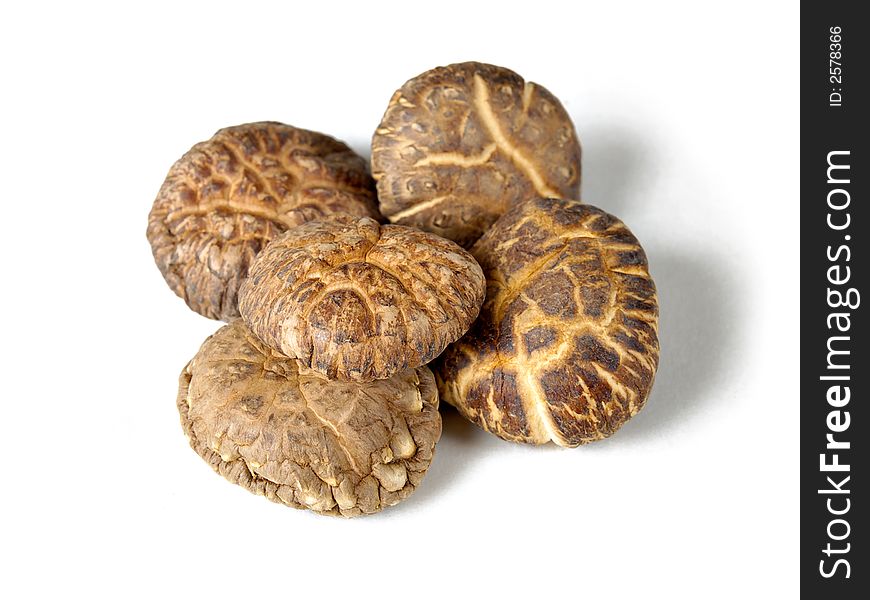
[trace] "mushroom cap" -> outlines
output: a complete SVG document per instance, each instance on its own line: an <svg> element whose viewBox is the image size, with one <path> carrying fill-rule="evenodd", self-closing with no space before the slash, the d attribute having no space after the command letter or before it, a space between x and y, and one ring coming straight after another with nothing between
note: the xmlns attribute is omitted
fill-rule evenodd
<svg viewBox="0 0 870 600"><path fill-rule="evenodd" d="M278 503L331 515L352 516L374 513L409 496L420 483L431 462L441 430L437 391L431 371L426 367L407 370L390 379L363 384L331 381L300 369L296 361L278 356L258 341L240 319L224 326L208 339L181 373L177 403L184 431L193 449L217 472L230 481Z"/></svg>
<svg viewBox="0 0 870 600"><path fill-rule="evenodd" d="M393 96L372 141L372 172L377 184L381 212L393 223L410 225L451 239L468 248L501 215L514 204L541 196L580 199L581 148L571 119L557 98L540 85L525 81L518 74L504 68L473 61L432 69L406 82Z"/></svg>
<svg viewBox="0 0 870 600"><path fill-rule="evenodd" d="M488 287L486 301L473 328L441 356L434 370L442 399L456 407L462 414L485 429L506 440L539 444L550 442L571 447L608 437L643 407L651 389L659 357L657 295L644 252L635 237L622 222L594 206L557 199L538 199L510 209L471 249L485 271Z"/></svg>
<svg viewBox="0 0 870 600"><path fill-rule="evenodd" d="M379 224L372 219L338 214L327 220L313 221L290 230L269 244L251 265L249 277L240 289L240 310L244 320L265 344L329 378L360 382L388 378L404 370L426 364L467 331L478 314L485 295L485 280L480 267L470 254L451 241L409 227Z"/></svg>
<svg viewBox="0 0 870 600"><path fill-rule="evenodd" d="M337 211L378 218L373 180L368 173L366 161L341 142L326 135L274 122L259 122L221 129L209 140L197 144L172 166L155 200L148 219L147 235L156 263L171 289L186 302L191 309L209 318L227 320L238 317L237 292L252 260L265 244L288 228Z"/></svg>

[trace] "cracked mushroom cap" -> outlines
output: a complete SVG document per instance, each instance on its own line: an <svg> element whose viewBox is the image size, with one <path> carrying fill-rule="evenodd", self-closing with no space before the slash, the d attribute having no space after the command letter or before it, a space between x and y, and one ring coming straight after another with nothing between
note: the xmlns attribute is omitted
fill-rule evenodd
<svg viewBox="0 0 870 600"><path fill-rule="evenodd" d="M325 514L349 517L377 512L408 497L420 483L431 462L441 430L437 391L429 368L409 369L390 379L361 384L330 381L314 374L301 372L296 361L275 355L258 340L239 319L211 335L180 375L178 404L182 425L193 449L219 474L254 493L295 508L304 508Z"/></svg>
<svg viewBox="0 0 870 600"><path fill-rule="evenodd" d="M480 267L470 254L452 242L429 233L398 225L381 225L372 219L347 216L305 223L274 240L254 262L240 292L240 310L244 320L264 343L285 355L299 359L302 364L330 378L357 381L388 378L404 370L426 364L467 331L478 314L485 295L485 280Z"/></svg>
<svg viewBox="0 0 870 600"><path fill-rule="evenodd" d="M557 98L541 86L527 81L508 69L473 61L432 69L408 81L393 96L372 141L372 166L382 213L393 223L410 225L451 239L469 248L501 214L514 204L539 197L580 198L581 149L571 119Z"/></svg>
<svg viewBox="0 0 870 600"><path fill-rule="evenodd" d="M593 206L557 199L539 199L511 208L471 249L483 268L488 282L487 298L477 322L463 338L445 351L435 369L441 397L472 421L505 440L538 444L550 442L571 447L608 437L643 407L652 387L659 356L657 295L644 252L634 236L621 221Z"/></svg>
<svg viewBox="0 0 870 600"><path fill-rule="evenodd" d="M186 302L191 309L209 318L227 320L238 317L237 291L255 255L272 239L289 228L336 211L378 218L373 180L368 174L366 162L343 143L323 134L272 122L259 122L221 129L209 140L197 144L172 166L149 213L147 235L156 263L171 289Z"/></svg>

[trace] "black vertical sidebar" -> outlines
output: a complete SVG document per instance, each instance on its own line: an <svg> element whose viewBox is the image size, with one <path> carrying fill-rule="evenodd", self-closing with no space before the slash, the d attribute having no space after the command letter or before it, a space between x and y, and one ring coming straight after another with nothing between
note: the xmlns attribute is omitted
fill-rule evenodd
<svg viewBox="0 0 870 600"><path fill-rule="evenodd" d="M870 226L867 124L870 120L870 99L866 93L870 67L867 55L870 22L858 16L859 3L814 1L802 3L800 47L801 202L801 363L800 430L801 444L801 517L800 546L801 590L809 598L849 599L870 597L870 561L868 557L867 504L870 476L866 466L870 449L870 413L866 405L870 400L870 332L869 328L870 292L866 285L870 268L867 249Z"/></svg>

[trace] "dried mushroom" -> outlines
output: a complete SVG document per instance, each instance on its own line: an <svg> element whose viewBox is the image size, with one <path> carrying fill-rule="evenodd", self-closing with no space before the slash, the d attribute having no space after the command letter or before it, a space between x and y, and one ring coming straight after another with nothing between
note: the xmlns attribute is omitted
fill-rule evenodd
<svg viewBox="0 0 870 600"><path fill-rule="evenodd" d="M515 203L539 197L579 198L581 150L574 126L558 99L543 87L525 80L509 69L473 62L432 69L410 80L394 94L372 141L372 171L377 183L381 211L391 222L409 225L441 235L468 247L502 214Z"/></svg>
<svg viewBox="0 0 870 600"><path fill-rule="evenodd" d="M646 255L633 234L618 219L593 206L558 199L539 199L513 207L473 246L472 253L483 267L488 283L487 297L479 318L467 335L447 349L440 359L435 373L442 399L457 407L466 417L505 440L540 444L552 441L561 446L574 446L608 437L642 408L651 389L659 357L657 332L658 308L655 285L649 275Z"/></svg>
<svg viewBox="0 0 870 600"><path fill-rule="evenodd" d="M209 318L228 320L239 316L237 305L237 291L255 255L273 238L290 228L312 219L338 211L378 218L373 181L368 173L366 162L343 143L323 134L271 122L262 122L221 129L209 140L197 144L172 166L149 215L147 234L156 263L171 289L186 301L191 309Z"/></svg>
<svg viewBox="0 0 870 600"><path fill-rule="evenodd" d="M306 223L278 237L256 258L240 291L240 310L244 320L265 344L330 378L363 382L390 377L401 371L428 363L467 330L478 314L486 290L482 270L470 254L451 241L412 228L380 224L371 219L347 215Z"/></svg>
<svg viewBox="0 0 870 600"><path fill-rule="evenodd" d="M222 476L250 491L295 508L306 508L323 514L349 516L374 513L409 496L420 483L431 462L435 445L441 434L438 398L432 374L427 367L407 370L390 379L361 384L330 381L314 374L301 372L295 360L277 356L259 342L239 319L211 335L181 374L177 404L184 430L194 450Z"/></svg>

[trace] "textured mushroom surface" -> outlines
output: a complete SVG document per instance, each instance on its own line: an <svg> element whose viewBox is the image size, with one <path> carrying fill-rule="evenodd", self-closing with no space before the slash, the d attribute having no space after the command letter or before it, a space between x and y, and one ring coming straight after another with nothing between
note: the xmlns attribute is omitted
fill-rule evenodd
<svg viewBox="0 0 870 600"><path fill-rule="evenodd" d="M193 449L219 474L257 494L295 508L305 508L329 515L353 516L374 513L409 496L420 483L431 462L441 430L437 391L429 368L409 369L390 379L361 384L330 381L311 373L301 372L296 361L276 355L260 343L241 320L235 320L212 335L181 373L177 403L182 425Z"/></svg>
<svg viewBox="0 0 870 600"><path fill-rule="evenodd" d="M581 150L574 126L558 99L543 87L527 81L509 69L473 62L436 68L410 80L394 94L372 141L372 171L377 183L381 211L391 222L409 225L441 235L468 247L503 213L515 203L540 197L579 198Z"/></svg>
<svg viewBox="0 0 870 600"><path fill-rule="evenodd" d="M457 407L461 413L487 430L506 440L539 444L551 441L563 446L574 446L608 437L642 408L651 389L659 358L657 297L644 252L636 239L620 220L592 206L564 200L538 199L511 209L471 249L485 271L488 286L487 297L479 319L466 336L443 352L435 371L442 399Z"/></svg>
<svg viewBox="0 0 870 600"><path fill-rule="evenodd" d="M240 310L244 320L262 341L283 354L299 359L305 366L334 379L361 381L388 378L401 371L428 363L468 330L480 310L486 287L482 271L471 255L453 242L425 232L398 225L381 225L370 218L338 217L310 222L289 231L272 242L256 259L240 291Z"/></svg>
<svg viewBox="0 0 870 600"><path fill-rule="evenodd" d="M278 123L264 122L230 127L219 131L209 140L197 144L173 165L159 192L149 216L147 234L156 263L171 289L186 301L191 309L210 318L227 320L238 317L237 292L253 258L271 239L290 228L312 219L338 211L378 218L373 180L369 176L365 161L344 144L328 136Z"/></svg>

